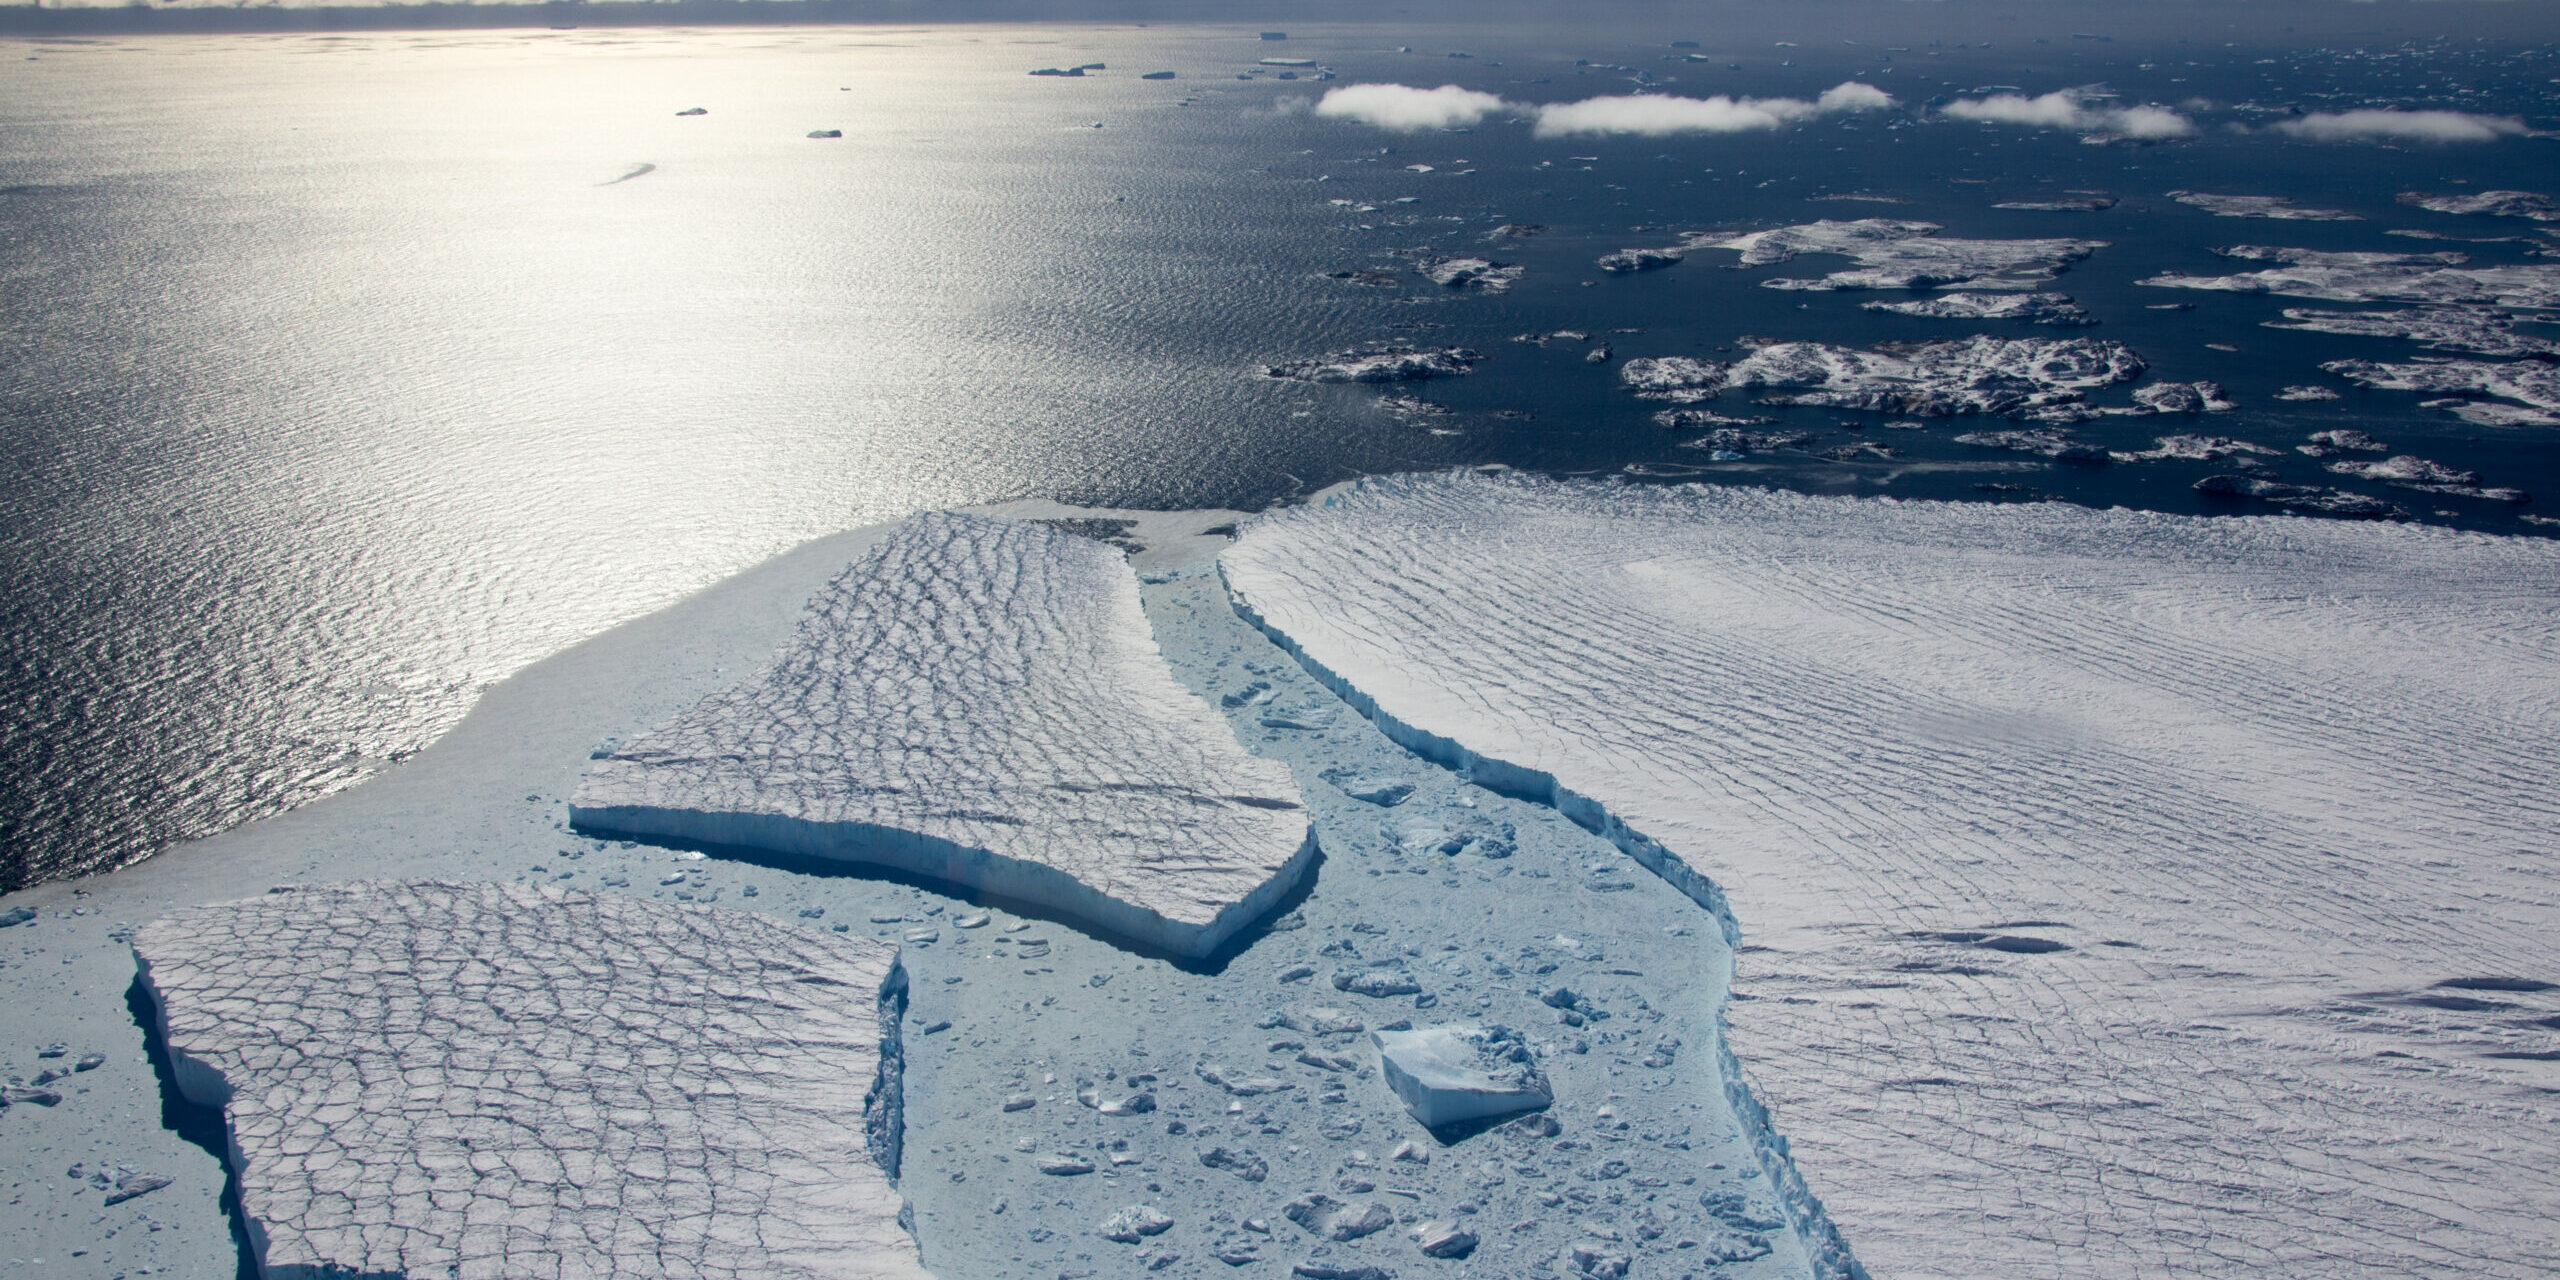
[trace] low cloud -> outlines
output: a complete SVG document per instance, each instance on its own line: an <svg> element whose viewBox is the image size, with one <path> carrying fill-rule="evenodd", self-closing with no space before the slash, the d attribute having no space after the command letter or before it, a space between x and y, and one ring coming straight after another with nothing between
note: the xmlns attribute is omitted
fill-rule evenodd
<svg viewBox="0 0 2560 1280"><path fill-rule="evenodd" d="M1313 109L1316 116L1351 120L1392 131L1409 132L1472 126L1506 105L1500 97L1450 84L1427 90L1398 84L1372 83L1345 86L1329 90Z"/></svg>
<svg viewBox="0 0 2560 1280"><path fill-rule="evenodd" d="M2031 98L2015 94L2003 94L1981 99L1963 99L1947 104L1943 114L1958 119L2111 134L2149 140L2182 137L2194 133L2193 123L2172 109L2153 105L2119 108L2097 105L2078 91L2062 90Z"/></svg>
<svg viewBox="0 0 2560 1280"><path fill-rule="evenodd" d="M1626 134L1655 137L1690 133L1726 133L1775 128L1815 116L1887 108L1894 100L1878 88L1848 81L1824 92L1818 100L1735 98L1723 95L1702 99L1657 95L1612 96L1538 107L1536 136L1553 137L1586 134Z"/></svg>
<svg viewBox="0 0 2560 1280"><path fill-rule="evenodd" d="M2322 142L2391 141L2447 142L2487 142L2502 136L2529 132L2523 122L2513 117L2487 116L2444 110L2363 109L2337 113L2315 113L2274 125L2276 129L2292 136Z"/></svg>

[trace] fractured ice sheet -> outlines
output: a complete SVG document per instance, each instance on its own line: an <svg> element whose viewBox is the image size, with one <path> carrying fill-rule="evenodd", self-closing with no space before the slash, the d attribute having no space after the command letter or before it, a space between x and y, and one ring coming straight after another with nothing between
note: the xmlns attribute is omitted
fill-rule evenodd
<svg viewBox="0 0 2560 1280"><path fill-rule="evenodd" d="M2267 294L2347 302L2411 302L2437 305L2470 304L2536 308L2560 307L2560 264L2466 268L2467 255L2451 251L2434 253L2330 252L2259 246L2236 246L2215 251L2229 258L2277 264L2264 269L2225 276L2198 276L2169 272L2137 282L2152 287Z"/></svg>
<svg viewBox="0 0 2560 1280"><path fill-rule="evenodd" d="M1507 474L1382 479L1254 522L1222 561L1238 604L1416 748L1467 764L1477 782L1549 795L1675 878L1712 876L1742 930L1731 1044L1846 1242L1877 1276L2542 1277L2560 1248L2560 1126L2551 1125L2560 933L2551 927L2560 791L2560 543L2392 524L1826 498L1771 491L1567 483Z"/></svg>
<svg viewBox="0 0 2560 1280"><path fill-rule="evenodd" d="M1204 955L1288 893L1314 854L1302 798L1285 766L1247 754L1214 711L1174 681L1141 610L1136 581L1119 550L1045 525L933 512L911 518L814 599L797 632L766 668L606 755L591 767L570 806L583 829L703 841L884 865L1047 906L1108 932L1181 954Z"/></svg>
<svg viewBox="0 0 2560 1280"><path fill-rule="evenodd" d="M891 944L799 930L744 913L508 884L373 882L282 890L242 902L183 908L143 928L132 943L182 1091L191 1102L224 1108L242 1207L262 1276L683 1276L924 1279L893 1185L900 1119L897 1026L906 981Z"/></svg>
<svg viewBox="0 0 2560 1280"><path fill-rule="evenodd" d="M1920 289L1964 285L1978 289L2036 289L2073 263L2106 246L2106 242L2074 239L1964 239L1939 237L1939 224L1889 219L1865 219L1850 221L1828 220L1737 235L1713 234L1690 237L1684 248L1737 250L1743 267L1787 262L1804 253L1850 256L1860 267L1815 279L1771 279L1763 287L1790 289Z"/></svg>

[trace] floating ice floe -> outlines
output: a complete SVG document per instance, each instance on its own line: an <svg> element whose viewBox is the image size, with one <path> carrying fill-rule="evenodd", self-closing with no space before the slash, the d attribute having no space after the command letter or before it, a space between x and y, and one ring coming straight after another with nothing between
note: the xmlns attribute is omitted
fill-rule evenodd
<svg viewBox="0 0 2560 1280"><path fill-rule="evenodd" d="M1321 383L1383 383L1459 376L1470 372L1482 356L1466 348L1423 349L1401 346L1386 346L1351 350L1317 359L1299 360L1271 366L1266 370L1269 377Z"/></svg>
<svg viewBox="0 0 2560 1280"><path fill-rule="evenodd" d="M2330 472L2422 492L2514 503L2530 501L2529 494L2515 488L2482 488L2479 473L2451 467L2410 455L2397 455L2377 461L2344 460L2326 464Z"/></svg>
<svg viewBox="0 0 2560 1280"><path fill-rule="evenodd" d="M2420 358L2409 362L2391 363L2355 360L2325 362L2320 368L2363 386L2379 389L2445 394L2490 396L2522 402L2526 409L2510 411L2517 422L2560 426L2560 366L2538 361L2506 363L2436 358Z"/></svg>
<svg viewBox="0 0 2560 1280"><path fill-rule="evenodd" d="M1979 335L1947 341L1882 345L1870 351L1816 342L1768 343L1723 371L1728 386L1771 388L1763 403L1868 410L1927 417L1967 414L2005 414L2078 400L2087 391L2132 380L2145 372L2144 362L2122 343L2089 339L2008 339Z"/></svg>
<svg viewBox="0 0 2560 1280"><path fill-rule="evenodd" d="M1544 1108L1554 1102L1550 1085L1521 1034L1504 1027L1441 1026L1406 1030L1372 1032L1386 1085L1404 1102L1416 1121L1429 1129Z"/></svg>
<svg viewBox="0 0 2560 1280"><path fill-rule="evenodd" d="M2400 203L2447 214L2474 214L2522 218L2540 222L2560 221L2560 200L2536 193L2507 190L2495 190L2474 193L2438 194L2403 192L2397 197Z"/></svg>
<svg viewBox="0 0 2560 1280"><path fill-rule="evenodd" d="M2282 321L2263 321L2265 327L2340 335L2408 338L2427 348L2501 356L2560 355L2560 339L2517 333L2510 315L2477 307L2438 307L2395 311L2345 311L2285 308Z"/></svg>
<svg viewBox="0 0 2560 1280"><path fill-rule="evenodd" d="M1216 712L1173 680L1141 609L1136 580L1118 549L1041 524L933 512L909 519L814 599L798 630L767 667L594 762L570 804L573 823L585 830L706 842L881 865L1044 906L1108 933L1187 956L1209 953L1289 891L1313 861L1314 836L1287 767L1246 753Z"/></svg>
<svg viewBox="0 0 2560 1280"><path fill-rule="evenodd" d="M2407 513L2387 502L2369 496L2313 486L2284 483L2263 478L2225 474L2207 477L2191 486L2198 492L2223 496L2256 499L2289 511L2352 519L2404 518Z"/></svg>
<svg viewBox="0 0 2560 1280"><path fill-rule="evenodd" d="M2182 1273L2524 1278L2560 1255L2560 1139L2547 1096L2560 866L2545 856L2560 809L2560 542L2395 523L2187 516L2056 503L1981 504L1829 498L1750 488L1563 482L1512 473L1377 478L1254 521L1221 561L1238 608L1404 743L1493 788L1547 799L1726 917L1740 937L1729 1043L1809 1190L1869 1274L2100 1277Z"/></svg>
<svg viewBox="0 0 2560 1280"><path fill-rule="evenodd" d="M1726 249L1738 252L1744 268L1782 263L1804 254L1846 255L1859 263L1859 269L1834 273L1818 279L1772 279L1761 282L1765 288L1825 290L1868 289L1924 289L1963 285L1987 289L2035 289L2107 242L2070 239L1994 240L1939 237L1939 224L1887 219L1863 219L1852 221L1831 220L1735 235L1717 233L1689 237L1686 249Z"/></svg>
<svg viewBox="0 0 2560 1280"><path fill-rule="evenodd" d="M2350 302L2404 302L2540 308L2560 307L2560 265L2526 265L2466 268L2466 254L2449 251L2432 253L2330 252L2259 246L2236 246L2215 251L2232 259L2279 264L2262 270L2222 276L2196 276L2173 272L2146 278L2138 283L2154 287L2267 294Z"/></svg>
<svg viewBox="0 0 2560 1280"><path fill-rule="evenodd" d="M2360 221L2362 217L2342 210L2298 207L2285 197L2231 195L2184 191L2170 191L2168 196L2179 203L2204 209L2219 217L2306 221Z"/></svg>
<svg viewBox="0 0 2560 1280"><path fill-rule="evenodd" d="M260 1275L660 1275L925 1279L892 1182L899 1162L903 973L892 944L792 928L748 913L510 884L368 883L281 889L257 899L177 910L138 931L132 943L180 1094L223 1112L242 1218Z"/></svg>
<svg viewBox="0 0 2560 1280"><path fill-rule="evenodd" d="M1436 284L1453 289L1470 289L1491 293L1504 293L1525 274L1525 267L1474 257L1452 257L1426 256L1416 262L1415 271Z"/></svg>
<svg viewBox="0 0 2560 1280"><path fill-rule="evenodd" d="M2018 320L2047 325L2082 326L2098 323L2067 294L2042 292L2024 293L1964 291L1944 294L1936 297L1904 301L1873 301L1862 304L1866 310L1933 318L1979 320Z"/></svg>

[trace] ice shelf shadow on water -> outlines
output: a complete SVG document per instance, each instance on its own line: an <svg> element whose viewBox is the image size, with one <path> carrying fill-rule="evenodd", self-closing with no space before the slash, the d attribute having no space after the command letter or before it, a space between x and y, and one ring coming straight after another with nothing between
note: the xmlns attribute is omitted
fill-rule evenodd
<svg viewBox="0 0 2560 1280"><path fill-rule="evenodd" d="M1108 934L1184 956L1208 956L1290 893L1317 855L1302 796L1284 767L1245 753L1207 705L1173 681L1142 615L1136 581L1120 549L1042 524L936 513L911 518L815 599L797 634L766 668L633 741L603 749L570 806L580 830L750 847L892 868L1051 909Z"/></svg>
<svg viewBox="0 0 2560 1280"><path fill-rule="evenodd" d="M184 908L146 926L133 939L141 989L178 1096L223 1115L250 1260L273 1280L353 1275L681 1274L758 1280L824 1276L924 1280L894 1185L903 1133L900 1030L907 980L894 945L803 930L739 912L511 884L363 882L278 890L241 902Z"/></svg>

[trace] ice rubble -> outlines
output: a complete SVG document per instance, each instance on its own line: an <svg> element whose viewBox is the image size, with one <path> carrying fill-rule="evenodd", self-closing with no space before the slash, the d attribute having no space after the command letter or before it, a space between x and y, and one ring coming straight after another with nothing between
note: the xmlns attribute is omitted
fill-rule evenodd
<svg viewBox="0 0 2560 1280"><path fill-rule="evenodd" d="M936 512L911 518L815 598L797 633L767 668L597 759L571 802L572 821L582 829L756 847L807 856L875 863L1050 907L1110 933L1179 954L1205 955L1287 893L1315 855L1302 798L1285 766L1247 754L1214 711L1174 681L1141 611L1136 580L1117 549L1044 525Z"/></svg>
<svg viewBox="0 0 2560 1280"><path fill-rule="evenodd" d="M362 883L280 889L257 899L177 910L140 930L132 943L179 1089L191 1103L224 1109L240 1203L260 1275L279 1278L347 1275L829 1277L924 1280L895 1187L900 1121L899 1023L906 981L894 945L798 930L747 913L506 884Z"/></svg>
<svg viewBox="0 0 2560 1280"><path fill-rule="evenodd" d="M1862 304L1867 310L1931 318L1978 320L2018 320L2056 326L2083 326L2098 323L2067 294L2045 292L2021 293L1963 291L1948 293L1937 297L1904 301L1875 301Z"/></svg>
<svg viewBox="0 0 2560 1280"><path fill-rule="evenodd" d="M1837 272L1818 279L1770 279L1763 287L1790 289L1923 289L1965 284L1977 289L2034 289L2107 243L2073 239L1963 239L1940 237L1938 223L1865 218L1851 221L1828 220L1737 235L1717 233L1689 237L1686 250L1723 249L1739 252L1741 267L1762 266L1789 261L1801 254L1832 254L1850 257L1859 264L1857 270Z"/></svg>
<svg viewBox="0 0 2560 1280"><path fill-rule="evenodd" d="M2277 264L2260 270L2220 276L2198 276L2169 272L2138 281L2145 286L2265 294L2348 302L2409 302L2436 305L2468 304L2536 308L2560 307L2560 265L2524 265L2466 268L2467 256L2461 253L2328 252L2259 246L2236 246L2215 251L2229 258Z"/></svg>
<svg viewBox="0 0 2560 1280"><path fill-rule="evenodd" d="M2427 348L2503 356L2560 355L2560 340L2516 333L2513 319L2504 313L2473 307L2439 307L2396 311L2346 311L2286 308L2283 321L2264 321L2265 327L2340 335L2394 337L2412 340Z"/></svg>
<svg viewBox="0 0 2560 1280"><path fill-rule="evenodd" d="M2537 415L2529 420L2519 415L2517 421L2540 425L2560 425L2560 366L2537 361L2506 363L2433 358L2422 358L2411 362L2389 363L2360 360L2343 360L2324 363L2322 369L2369 388L2461 395L2482 395L2520 401Z"/></svg>
<svg viewBox="0 0 2560 1280"><path fill-rule="evenodd" d="M2298 207L2292 204L2289 198L2216 194L2181 190L2168 192L2169 197L2179 203L2201 208L2219 217L2307 221L2360 221L2360 217L2342 210Z"/></svg>
<svg viewBox="0 0 2560 1280"><path fill-rule="evenodd" d="M1374 480L1252 523L1221 562L1237 606L1401 741L1495 788L1544 797L1737 922L1744 937L1732 1042L1812 1189L1873 1274L2110 1277L2187 1272L2300 1276L2540 1276L2560 1246L2560 1130L2547 1123L2550 1031L2491 995L2448 1008L2437 986L2560 979L2549 839L2560 809L2560 543L2403 525L1823 498L1725 487L1665 488L1466 474Z"/></svg>
<svg viewBox="0 0 2560 1280"><path fill-rule="evenodd" d="M2560 201L2537 193L2507 190L2495 190L2482 192L2432 195L2415 191L2400 193L2399 202L2432 211L2451 214L2478 214L2523 218L2540 222L2560 221Z"/></svg>

